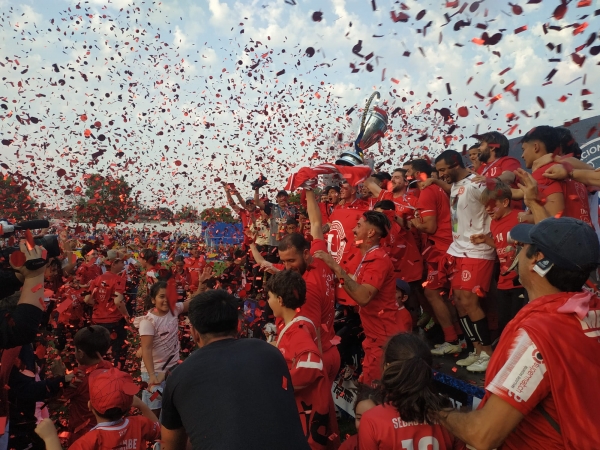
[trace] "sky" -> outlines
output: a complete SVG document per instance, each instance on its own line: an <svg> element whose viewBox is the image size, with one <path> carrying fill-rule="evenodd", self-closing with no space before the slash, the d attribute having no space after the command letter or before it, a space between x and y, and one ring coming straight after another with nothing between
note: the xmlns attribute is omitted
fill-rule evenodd
<svg viewBox="0 0 600 450"><path fill-rule="evenodd" d="M460 151L477 141L471 136L493 129L515 137L540 124L560 125L575 118L583 119L597 115L600 75L599 2L583 0L448 1L334 0L165 0L161 2L116 0L0 0L0 172L20 177L38 199L50 208L63 209L76 200L86 176L94 172L127 179L141 202L150 207L168 207L175 211L188 203L199 209L226 204L219 180L234 183L245 197L251 194L249 185L261 172L270 180L266 190L272 196L298 168L332 161L354 141L367 98L376 90L382 95L378 104L390 117L385 138L365 152L390 171L408 158L435 155L448 148Z"/></svg>

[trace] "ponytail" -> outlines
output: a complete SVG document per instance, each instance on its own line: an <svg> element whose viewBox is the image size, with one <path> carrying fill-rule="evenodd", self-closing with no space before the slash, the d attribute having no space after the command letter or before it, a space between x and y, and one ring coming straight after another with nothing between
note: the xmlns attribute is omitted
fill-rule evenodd
<svg viewBox="0 0 600 450"><path fill-rule="evenodd" d="M381 386L384 402L389 403L397 410L402 420L408 422L426 423L431 425L435 423L434 413L441 409L442 399L435 391L433 387L432 357L429 349L426 345L418 336L407 333L402 333L391 337L384 349L384 368L381 381Z"/></svg>

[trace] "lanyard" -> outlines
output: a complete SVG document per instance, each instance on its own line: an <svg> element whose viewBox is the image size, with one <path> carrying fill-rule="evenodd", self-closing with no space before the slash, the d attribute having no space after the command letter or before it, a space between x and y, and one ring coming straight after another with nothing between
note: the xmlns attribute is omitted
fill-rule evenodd
<svg viewBox="0 0 600 450"><path fill-rule="evenodd" d="M501 157L496 160L489 165L486 165L486 166L482 172L481 175L485 175L488 171L490 169L498 162L503 158Z"/></svg>
<svg viewBox="0 0 600 450"><path fill-rule="evenodd" d="M378 246L380 245L376 245L372 247L364 254L364 255L359 264L355 272L354 279L356 282L358 279L358 277L363 263L368 254L372 251L380 247Z"/></svg>

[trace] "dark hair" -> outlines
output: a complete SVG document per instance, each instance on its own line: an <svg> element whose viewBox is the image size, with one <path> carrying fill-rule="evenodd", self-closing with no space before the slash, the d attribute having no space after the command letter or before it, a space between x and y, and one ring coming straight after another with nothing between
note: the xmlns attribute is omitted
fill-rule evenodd
<svg viewBox="0 0 600 450"><path fill-rule="evenodd" d="M573 154L574 157L581 160L582 150L569 129L564 127L554 127L559 136L559 140L563 155Z"/></svg>
<svg viewBox="0 0 600 450"><path fill-rule="evenodd" d="M508 155L510 146L507 137L500 133L496 131L491 131L478 136L480 141L488 143L488 146L493 147L495 150L496 157L503 157Z"/></svg>
<svg viewBox="0 0 600 450"><path fill-rule="evenodd" d="M374 173L373 177L383 182L384 181L391 181L391 176L389 173L385 172L379 172L375 174Z"/></svg>
<svg viewBox="0 0 600 450"><path fill-rule="evenodd" d="M444 161L449 167L458 166L462 168L465 168L464 162L461 155L457 151L453 150L446 150L439 155L435 160L436 165L439 161Z"/></svg>
<svg viewBox="0 0 600 450"><path fill-rule="evenodd" d="M299 223L295 218L291 217L286 220L286 225L299 225Z"/></svg>
<svg viewBox="0 0 600 450"><path fill-rule="evenodd" d="M376 209L388 210L392 211L395 210L395 205L393 201L389 200L381 200L376 203L373 207L374 211Z"/></svg>
<svg viewBox="0 0 600 450"><path fill-rule="evenodd" d="M532 141L539 141L543 143L545 148L546 153L552 153L556 150L559 149L561 144L560 140L559 133L555 128L547 125L538 126L529 131L519 142L524 143Z"/></svg>
<svg viewBox="0 0 600 450"><path fill-rule="evenodd" d="M306 240L302 234L298 233L292 233L285 236L279 241L278 251L286 251L291 248L295 248L298 252L302 253L306 249L310 249L310 243Z"/></svg>
<svg viewBox="0 0 600 450"><path fill-rule="evenodd" d="M174 258L174 260L175 264L177 262L184 262L184 257L181 255L176 255Z"/></svg>
<svg viewBox="0 0 600 450"><path fill-rule="evenodd" d="M167 289L167 282L162 280L154 283L151 287L147 295L144 300L144 306L146 310L150 309L154 306L152 302L156 297L161 289Z"/></svg>
<svg viewBox="0 0 600 450"><path fill-rule="evenodd" d="M415 159L410 162L411 168L412 166L413 171L425 173L429 179L430 175L431 177L432 169L433 169L429 163L426 160L422 159Z"/></svg>
<svg viewBox="0 0 600 450"><path fill-rule="evenodd" d="M291 270L282 270L269 278L266 284L266 291L274 294L282 298L283 306L294 310L303 306L306 300L306 283L302 277L298 272Z"/></svg>
<svg viewBox="0 0 600 450"><path fill-rule="evenodd" d="M91 358L97 358L97 353L103 356L107 353L111 343L110 333L107 329L99 325L92 325L79 329L73 339L73 343L76 349L83 351L85 355Z"/></svg>
<svg viewBox="0 0 600 450"><path fill-rule="evenodd" d="M432 426L435 422L434 414L441 409L442 400L435 391L433 384L432 357L429 347L417 336L410 333L400 333L390 338L384 348L383 353L383 361L384 367L381 382L381 387L384 401L391 404L398 412L404 422L426 423Z"/></svg>
<svg viewBox="0 0 600 450"><path fill-rule="evenodd" d="M367 400L371 400L377 405L381 405L381 391L379 388L373 387L369 385L360 383L358 387L354 407L354 411L356 412L357 405L361 402Z"/></svg>
<svg viewBox="0 0 600 450"><path fill-rule="evenodd" d="M548 282L554 287L558 289L562 292L576 292L580 291L588 279L592 271L596 269L597 265L593 264L594 265L586 265L578 270L572 270L556 267L552 267L545 277ZM539 252L544 253L534 245L531 245L527 248L526 255L527 259L532 259Z"/></svg>
<svg viewBox="0 0 600 450"><path fill-rule="evenodd" d="M379 230L381 239L387 237L388 233L391 228L391 224L387 216L381 212L371 211L367 211L362 214L366 222L375 227Z"/></svg>
<svg viewBox="0 0 600 450"><path fill-rule="evenodd" d="M93 250L93 246L91 244L87 243L83 245L81 249L81 255L84 257Z"/></svg>
<svg viewBox="0 0 600 450"><path fill-rule="evenodd" d="M147 261L152 265L153 265L157 264L158 258L158 257L157 253L153 250L149 248L146 248L141 251L139 255L140 255L140 257Z"/></svg>
<svg viewBox="0 0 600 450"><path fill-rule="evenodd" d="M238 327L238 307L236 298L224 290L221 289L217 290L210 290L196 295L190 302L188 316L193 327L201 334L208 334L218 336L236 336Z"/></svg>
<svg viewBox="0 0 600 450"><path fill-rule="evenodd" d="M108 419L107 421L116 421L120 419L124 416L126 412L121 409L117 407L112 407L114 408L110 408L101 414L99 411L95 410L98 415L103 418Z"/></svg>
<svg viewBox="0 0 600 450"><path fill-rule="evenodd" d="M512 200L512 191L510 186L503 182L498 179L494 179L490 181L495 185L487 187L483 190L481 194L480 199L481 204L486 205L493 200L503 200L505 199Z"/></svg>
<svg viewBox="0 0 600 450"><path fill-rule="evenodd" d="M467 151L469 151L475 149L479 150L480 146L480 144L478 143L476 144L474 144L469 147Z"/></svg>

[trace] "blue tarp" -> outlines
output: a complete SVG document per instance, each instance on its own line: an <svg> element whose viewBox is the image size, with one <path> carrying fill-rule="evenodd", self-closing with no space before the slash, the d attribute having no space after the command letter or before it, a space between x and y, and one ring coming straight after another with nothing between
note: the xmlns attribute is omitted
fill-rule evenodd
<svg viewBox="0 0 600 450"><path fill-rule="evenodd" d="M221 243L228 245L239 244L243 241L244 237L243 232L243 228L241 223L236 224L219 222L202 222L204 238L207 246L213 247L217 246Z"/></svg>

